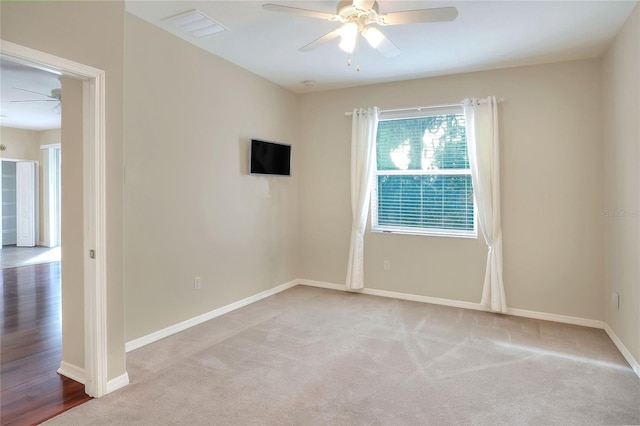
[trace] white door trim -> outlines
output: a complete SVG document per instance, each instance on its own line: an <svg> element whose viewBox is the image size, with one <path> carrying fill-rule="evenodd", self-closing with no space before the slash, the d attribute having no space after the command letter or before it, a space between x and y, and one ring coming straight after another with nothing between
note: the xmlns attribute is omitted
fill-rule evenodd
<svg viewBox="0 0 640 426"><path fill-rule="evenodd" d="M36 183L38 180L37 176L38 164L36 161L20 161L15 163L16 167L16 247L34 247L36 244L36 216L37 208L36 201L38 198L38 189Z"/></svg>
<svg viewBox="0 0 640 426"><path fill-rule="evenodd" d="M83 86L84 98L83 106L84 116L83 149L84 225L84 308L85 392L92 397L101 397L107 393L108 372L107 367L107 325L106 292L107 288L106 225L105 133L105 71L29 48L4 40L0 40L0 54L18 62L59 74L73 76L84 80ZM95 255L95 259L89 256L91 249Z"/></svg>
<svg viewBox="0 0 640 426"><path fill-rule="evenodd" d="M43 237L41 245L48 247L56 247L60 245L60 195L61 183L60 166L61 144L50 144L41 146L43 161L42 167L43 171L42 176L43 185L42 186L42 208L43 214L41 220Z"/></svg>

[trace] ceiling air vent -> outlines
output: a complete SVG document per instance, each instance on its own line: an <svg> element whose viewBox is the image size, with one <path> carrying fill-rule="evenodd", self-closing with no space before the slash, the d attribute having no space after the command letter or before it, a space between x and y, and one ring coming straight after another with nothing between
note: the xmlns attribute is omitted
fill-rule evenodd
<svg viewBox="0 0 640 426"><path fill-rule="evenodd" d="M194 10L163 19L166 22L176 28L194 37L199 38L214 34L220 32L228 30L227 28L213 20L202 12L197 10Z"/></svg>

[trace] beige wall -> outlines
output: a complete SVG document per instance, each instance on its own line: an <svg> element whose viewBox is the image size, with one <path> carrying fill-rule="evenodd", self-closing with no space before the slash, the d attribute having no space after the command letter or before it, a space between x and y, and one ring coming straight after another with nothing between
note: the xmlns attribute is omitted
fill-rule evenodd
<svg viewBox="0 0 640 426"><path fill-rule="evenodd" d="M124 338L124 322L122 238L122 146L123 134L122 125L123 85L124 1L108 1L82 2L0 2L1 20L0 38L103 70L106 74L106 131L107 241L108 357L108 378L115 378L125 373ZM63 284L63 292L67 291L73 300L69 302L82 307L83 301L81 289L82 283L65 280ZM81 336L63 336L64 353L80 354L84 346ZM71 196L65 202L80 206L81 199ZM62 321L82 322L82 316L75 316ZM77 223L74 231L63 227L63 241L65 232L77 232ZM74 315L64 309L63 316ZM72 154L65 151L65 159ZM69 195L70 188L65 188Z"/></svg>
<svg viewBox="0 0 640 426"><path fill-rule="evenodd" d="M297 133L297 97L280 87L218 58L127 13L125 55L125 222L126 336L129 341L297 278L298 176L302 174ZM260 177L248 175L248 140L251 136L293 144L293 177ZM193 278L202 277L202 290L194 291Z"/></svg>
<svg viewBox="0 0 640 426"><path fill-rule="evenodd" d="M84 299L83 235L82 228L78 225L83 223L83 166L83 149L82 102L83 92L82 81L68 77L62 77L61 82L64 95L62 121L62 128L64 157L61 162L61 256L62 304L64 313L62 317L63 339L63 361L78 366L84 366L84 345L75 343L84 341L84 304L78 302Z"/></svg>
<svg viewBox="0 0 640 426"><path fill-rule="evenodd" d="M639 187L640 173L640 6L636 6L623 28L607 51L603 61L604 99L603 113L605 126L604 139L604 166L605 198L604 202L605 244L605 284L604 302L607 322L636 359L640 362L640 195ZM620 295L620 309L610 302L613 291Z"/></svg>
<svg viewBox="0 0 640 426"><path fill-rule="evenodd" d="M468 97L484 97L492 94L505 100L500 106L502 212L504 241L504 279L509 307L601 320L604 319L602 303L603 254L601 160L601 76L599 59L423 79L304 95L300 101L301 169L300 221L301 277L344 284L346 271L350 224L350 119L343 114L355 107L378 106L382 109L454 103ZM365 238L365 286L372 288L472 302L480 302L487 249L481 235L478 240L368 233ZM391 261L391 271L383 271L384 259Z"/></svg>
<svg viewBox="0 0 640 426"><path fill-rule="evenodd" d="M0 158L19 159L37 161L41 161L39 135L40 132L36 131L6 127L0 127L0 144L6 145L6 151L0 151Z"/></svg>
<svg viewBox="0 0 640 426"><path fill-rule="evenodd" d="M61 143L61 129L53 129L49 130L38 131L39 143L40 145L57 144Z"/></svg>

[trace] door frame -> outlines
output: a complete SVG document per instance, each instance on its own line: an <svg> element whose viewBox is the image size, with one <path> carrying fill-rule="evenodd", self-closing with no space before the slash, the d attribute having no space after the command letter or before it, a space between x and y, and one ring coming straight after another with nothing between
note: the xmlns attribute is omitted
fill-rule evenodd
<svg viewBox="0 0 640 426"><path fill-rule="evenodd" d="M14 61L61 75L66 75L81 79L83 83L83 164L84 262L84 360L85 392L92 397L101 397L107 393L108 374L107 317L106 200L105 145L105 71L7 41L0 39L0 54Z"/></svg>
<svg viewBox="0 0 640 426"><path fill-rule="evenodd" d="M60 165L61 153L61 143L41 145L40 149L43 156L43 162L42 185L41 192L43 201L42 204L43 215L40 221L43 233L42 244L47 247L56 247L60 245L60 234L61 226L60 221L61 169Z"/></svg>

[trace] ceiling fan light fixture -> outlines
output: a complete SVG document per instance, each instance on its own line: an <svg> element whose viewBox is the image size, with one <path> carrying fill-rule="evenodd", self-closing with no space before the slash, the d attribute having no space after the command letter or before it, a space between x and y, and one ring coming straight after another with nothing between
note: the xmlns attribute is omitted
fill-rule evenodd
<svg viewBox="0 0 640 426"><path fill-rule="evenodd" d="M373 27L367 27L362 31L362 35L373 48L377 48L384 39L385 37L377 28Z"/></svg>
<svg viewBox="0 0 640 426"><path fill-rule="evenodd" d="M340 49L348 53L352 53L354 51L356 43L359 28L357 23L353 22L348 22L340 29L341 41L339 45Z"/></svg>
<svg viewBox="0 0 640 426"><path fill-rule="evenodd" d="M382 26L454 21L458 15L457 7L442 7L408 10L379 14L378 0L338 0L335 14L328 13L321 11L268 3L261 6L265 11L280 12L343 23L342 27L336 28L297 50L304 52L308 52L325 43L341 37L339 48L350 54L354 52L358 43L358 36L360 32L370 45L384 56L388 58L396 56L400 53L400 49L380 31L375 27L369 27L370 23Z"/></svg>

